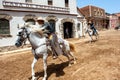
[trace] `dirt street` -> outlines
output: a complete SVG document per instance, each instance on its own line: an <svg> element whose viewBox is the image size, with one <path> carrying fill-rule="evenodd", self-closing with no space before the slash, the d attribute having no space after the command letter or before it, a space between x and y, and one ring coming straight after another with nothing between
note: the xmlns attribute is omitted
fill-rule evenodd
<svg viewBox="0 0 120 80"><path fill-rule="evenodd" d="M99 40L95 41L96 42L90 43L87 41L90 40L85 38L79 39L70 39L69 41L74 43L76 48L76 53L74 54L77 58L77 64L73 64L73 65L69 67L68 65L67 58L63 56L61 56L59 57L65 61L63 62L62 62L58 59L53 60L51 56L49 57L48 58L48 80L120 80L120 29L119 31L111 30L104 30L106 31L101 31L99 36ZM8 54L0 55L0 80L31 80L31 65L33 58L31 51L29 51L20 53ZM42 58L41 60L40 58L35 67L36 75L38 78L38 80L42 80L43 76L43 69Z"/></svg>

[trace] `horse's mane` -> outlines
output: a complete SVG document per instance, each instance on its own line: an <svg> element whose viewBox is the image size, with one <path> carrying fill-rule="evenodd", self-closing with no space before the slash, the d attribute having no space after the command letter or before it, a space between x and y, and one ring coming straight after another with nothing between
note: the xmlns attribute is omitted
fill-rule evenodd
<svg viewBox="0 0 120 80"><path fill-rule="evenodd" d="M43 35L44 32L39 26L30 24L29 23L25 23L25 26L31 29L32 32L36 32L40 34L41 35Z"/></svg>

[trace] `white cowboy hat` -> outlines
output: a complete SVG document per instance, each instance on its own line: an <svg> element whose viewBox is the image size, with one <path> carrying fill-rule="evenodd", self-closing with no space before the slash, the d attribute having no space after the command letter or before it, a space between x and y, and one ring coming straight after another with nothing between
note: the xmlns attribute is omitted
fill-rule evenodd
<svg viewBox="0 0 120 80"><path fill-rule="evenodd" d="M37 20L38 21L44 21L42 17L38 17Z"/></svg>
<svg viewBox="0 0 120 80"><path fill-rule="evenodd" d="M92 23L90 20L88 23Z"/></svg>
<svg viewBox="0 0 120 80"><path fill-rule="evenodd" d="M37 20L38 24L43 24L44 23L44 19L42 17L38 17Z"/></svg>

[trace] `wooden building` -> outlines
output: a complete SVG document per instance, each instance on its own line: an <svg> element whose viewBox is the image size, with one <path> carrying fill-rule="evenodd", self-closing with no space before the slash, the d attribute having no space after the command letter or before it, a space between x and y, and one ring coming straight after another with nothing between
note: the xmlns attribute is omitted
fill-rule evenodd
<svg viewBox="0 0 120 80"><path fill-rule="evenodd" d="M118 23L120 26L120 11L119 13L115 13L116 16L117 14L118 19Z"/></svg>
<svg viewBox="0 0 120 80"><path fill-rule="evenodd" d="M95 24L95 28L96 27L99 29L106 28L106 25L108 25L108 23L106 23L106 19L105 10L99 7L94 6L90 5L83 7L79 9L82 14L84 15L87 20L87 22L91 21Z"/></svg>

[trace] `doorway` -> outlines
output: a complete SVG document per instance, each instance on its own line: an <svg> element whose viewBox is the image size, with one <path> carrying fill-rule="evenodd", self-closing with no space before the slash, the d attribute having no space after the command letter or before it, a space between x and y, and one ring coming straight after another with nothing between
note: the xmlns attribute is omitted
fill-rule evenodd
<svg viewBox="0 0 120 80"><path fill-rule="evenodd" d="M63 26L64 30L63 29L64 33L63 31L64 34L64 38L66 39L69 38L73 38L73 23L70 22L67 22L63 23L64 28Z"/></svg>

